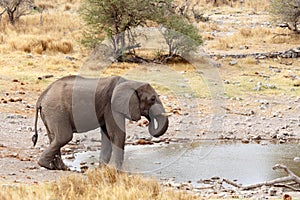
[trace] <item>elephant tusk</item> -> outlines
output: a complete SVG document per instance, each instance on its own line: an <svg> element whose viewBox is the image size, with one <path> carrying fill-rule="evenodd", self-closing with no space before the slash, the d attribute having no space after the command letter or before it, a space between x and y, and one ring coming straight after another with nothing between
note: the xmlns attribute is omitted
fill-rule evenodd
<svg viewBox="0 0 300 200"><path fill-rule="evenodd" d="M172 115L172 113L161 113L162 116L168 117Z"/></svg>

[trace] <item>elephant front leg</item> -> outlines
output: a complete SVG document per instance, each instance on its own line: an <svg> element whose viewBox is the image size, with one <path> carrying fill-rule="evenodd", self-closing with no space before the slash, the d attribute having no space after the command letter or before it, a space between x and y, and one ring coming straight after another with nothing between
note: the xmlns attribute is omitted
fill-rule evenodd
<svg viewBox="0 0 300 200"><path fill-rule="evenodd" d="M114 143L112 148L113 148L114 157L114 161L115 167L118 169L116 170L121 170L122 168L123 163L124 159L124 142L119 142L121 143Z"/></svg>
<svg viewBox="0 0 300 200"><path fill-rule="evenodd" d="M125 129L125 118L122 114L118 113L114 113L114 116L110 111L106 116L106 124L107 132L109 136L111 141L111 145L113 156L112 155L113 161L112 159L113 163L117 169L117 170L121 170L124 159L124 148L126 136Z"/></svg>
<svg viewBox="0 0 300 200"><path fill-rule="evenodd" d="M122 165L124 160L124 153L125 139L126 135L125 132L121 131L116 131L114 137L112 139L112 145L113 159L113 163L117 169L117 170L121 170L122 169Z"/></svg>
<svg viewBox="0 0 300 200"><path fill-rule="evenodd" d="M106 128L104 131L102 127L101 136L102 134L102 139L101 139L102 141L100 157L100 163L99 161L100 166L108 164L111 158L112 150L112 145L108 135L107 136Z"/></svg>

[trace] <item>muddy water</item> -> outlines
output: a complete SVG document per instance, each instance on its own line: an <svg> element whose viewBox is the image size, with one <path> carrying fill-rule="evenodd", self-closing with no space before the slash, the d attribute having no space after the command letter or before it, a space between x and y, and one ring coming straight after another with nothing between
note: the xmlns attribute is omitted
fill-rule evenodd
<svg viewBox="0 0 300 200"><path fill-rule="evenodd" d="M267 145L255 144L227 143L206 142L196 142L198 143L159 145L137 146L126 146L126 150L124 166L124 170L134 173L140 173L161 178L172 178L177 182L191 181L195 183L199 180L209 178L216 176L238 181L238 183L249 184L265 181L284 176L286 175L282 172L278 171L273 171L272 168L275 164L283 164L287 166L298 175L300 175L300 144L265 144ZM80 163L86 163L91 167L97 165L100 152L85 152L76 154L74 160L68 160L67 163L72 169L80 170Z"/></svg>

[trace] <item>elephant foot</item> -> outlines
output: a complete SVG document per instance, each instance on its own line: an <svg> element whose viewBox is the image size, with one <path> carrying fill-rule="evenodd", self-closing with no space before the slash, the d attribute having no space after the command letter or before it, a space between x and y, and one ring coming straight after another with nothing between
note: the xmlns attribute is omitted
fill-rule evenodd
<svg viewBox="0 0 300 200"><path fill-rule="evenodd" d="M39 166L43 167L50 170L55 170L55 167L52 161L47 161L43 159L40 159L38 162Z"/></svg>
<svg viewBox="0 0 300 200"><path fill-rule="evenodd" d="M61 170L68 171L70 170L64 163L61 157L62 156L56 155L53 160L54 161L52 161L54 165L56 170Z"/></svg>
<svg viewBox="0 0 300 200"><path fill-rule="evenodd" d="M40 166L50 170L61 170L68 171L69 169L63 162L60 156L56 155L53 159L54 160L48 161L46 160L41 158L38 162L38 163Z"/></svg>

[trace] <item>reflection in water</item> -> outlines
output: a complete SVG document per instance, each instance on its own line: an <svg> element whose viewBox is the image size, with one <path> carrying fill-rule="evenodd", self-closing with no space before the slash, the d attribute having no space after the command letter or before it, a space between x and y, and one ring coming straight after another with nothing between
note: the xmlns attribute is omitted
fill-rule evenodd
<svg viewBox="0 0 300 200"><path fill-rule="evenodd" d="M198 180L217 176L233 180L237 179L239 183L246 184L250 184L278 178L287 175L279 171L273 171L272 168L275 164L283 164L292 170L295 174L300 175L300 163L294 161L294 157L300 157L300 144L270 144L266 145L254 144L226 143L202 142L189 144L172 144L160 146L159 145L141 146L126 146L124 169L132 173L141 173L166 178L174 178L178 182L188 181L189 180L195 183ZM75 161L69 161L68 165L78 169L80 162L97 163L100 152L86 152L77 154Z"/></svg>

